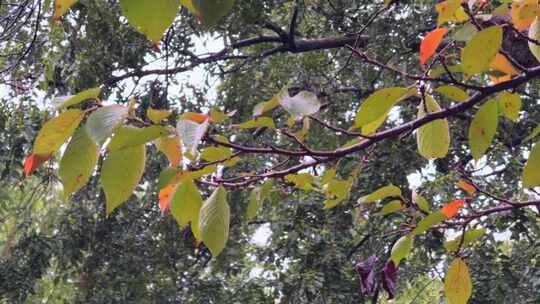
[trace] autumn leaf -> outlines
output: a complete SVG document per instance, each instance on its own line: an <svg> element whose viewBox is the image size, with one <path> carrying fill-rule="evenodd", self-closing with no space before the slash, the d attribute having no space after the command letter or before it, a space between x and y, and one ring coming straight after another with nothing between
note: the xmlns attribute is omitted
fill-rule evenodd
<svg viewBox="0 0 540 304"><path fill-rule="evenodd" d="M442 41L443 37L449 31L445 28L436 28L436 29L428 33L421 43L420 48L420 62L423 66L433 55Z"/></svg>
<svg viewBox="0 0 540 304"><path fill-rule="evenodd" d="M459 180L456 184L456 186L462 189L472 195L473 194L476 192L476 188L472 185L468 183L464 180Z"/></svg>
<svg viewBox="0 0 540 304"><path fill-rule="evenodd" d="M25 176L29 176L32 172L38 168L45 162L51 158L51 155L30 154L25 160L24 165L24 170Z"/></svg>
<svg viewBox="0 0 540 304"><path fill-rule="evenodd" d="M466 200L460 199L451 202L443 206L440 211L442 213L449 219L451 219L459 210L464 204Z"/></svg>
<svg viewBox="0 0 540 304"><path fill-rule="evenodd" d="M472 293L472 285L468 267L461 258L457 258L452 261L449 267L445 279L444 284L444 288L445 294L449 304L466 304Z"/></svg>

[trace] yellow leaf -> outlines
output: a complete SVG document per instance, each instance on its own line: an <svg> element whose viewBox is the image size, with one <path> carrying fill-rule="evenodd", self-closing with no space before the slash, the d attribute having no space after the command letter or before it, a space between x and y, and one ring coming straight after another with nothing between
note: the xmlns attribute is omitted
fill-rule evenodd
<svg viewBox="0 0 540 304"><path fill-rule="evenodd" d="M469 129L468 135L471 152L475 160L479 160L484 154L490 145L495 135L498 124L498 104L496 100L490 100L480 107L474 117Z"/></svg>
<svg viewBox="0 0 540 304"><path fill-rule="evenodd" d="M162 110L149 108L147 111L147 115L150 120L155 124L157 124L161 122L163 120L168 117L172 114L172 111L166 110Z"/></svg>
<svg viewBox="0 0 540 304"><path fill-rule="evenodd" d="M55 0L55 4L54 11L53 20L57 20L67 12L77 1L78 0Z"/></svg>
<svg viewBox="0 0 540 304"><path fill-rule="evenodd" d="M448 153L450 142L450 135L448 123L447 119L437 119L420 127L417 132L417 140L418 152L427 159L442 158ZM433 97L426 95L425 104L420 104L418 114L418 119L427 115L425 110L427 109L429 113L440 111L440 107Z"/></svg>
<svg viewBox="0 0 540 304"><path fill-rule="evenodd" d="M522 179L524 187L527 188L532 188L540 185L540 141L535 143L535 144L530 153L526 164L524 168Z"/></svg>
<svg viewBox="0 0 540 304"><path fill-rule="evenodd" d="M472 285L468 267L461 258L457 258L452 261L449 267L445 279L444 286L445 294L449 304L466 304L472 293Z"/></svg>
<svg viewBox="0 0 540 304"><path fill-rule="evenodd" d="M514 76L518 74L520 74L519 73L504 55L500 53L497 53L490 64L489 65L490 68L501 72L508 75Z"/></svg>
<svg viewBox="0 0 540 304"><path fill-rule="evenodd" d="M174 136L172 137L168 136L164 136L159 138L155 141L156 148L166 156L169 161L171 166L175 167L179 166L182 160L182 150L179 136Z"/></svg>
<svg viewBox="0 0 540 304"><path fill-rule="evenodd" d="M84 113L83 111L76 109L71 109L62 113L56 117L46 122L40 130L34 143L33 150L33 154L48 155L55 153L73 133L79 124L83 117Z"/></svg>
<svg viewBox="0 0 540 304"><path fill-rule="evenodd" d="M461 58L463 70L467 75L475 75L487 69L499 51L502 41L503 32L501 26L491 26L477 33L467 44L463 50Z"/></svg>

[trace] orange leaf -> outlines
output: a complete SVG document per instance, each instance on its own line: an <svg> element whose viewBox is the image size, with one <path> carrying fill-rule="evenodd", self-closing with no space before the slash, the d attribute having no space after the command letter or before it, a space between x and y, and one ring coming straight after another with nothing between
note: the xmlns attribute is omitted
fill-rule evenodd
<svg viewBox="0 0 540 304"><path fill-rule="evenodd" d="M493 60L490 64L490 68L504 73L513 76L519 74L519 73L504 55L500 53L497 53Z"/></svg>
<svg viewBox="0 0 540 304"><path fill-rule="evenodd" d="M512 76L510 75L505 75L498 77L490 75L489 77L493 85L508 81L512 79Z"/></svg>
<svg viewBox="0 0 540 304"><path fill-rule="evenodd" d="M205 114L193 112L185 112L187 113L183 113L180 117L183 119L187 119L195 122L201 124L208 120L209 118L209 116Z"/></svg>
<svg viewBox="0 0 540 304"><path fill-rule="evenodd" d="M179 136L173 137L164 137L158 138L155 142L156 148L160 151L165 154L170 163L171 167L178 167L182 160L182 150Z"/></svg>
<svg viewBox="0 0 540 304"><path fill-rule="evenodd" d="M25 176L29 176L32 172L38 168L45 162L50 159L51 155L30 154L25 160L24 165L24 170Z"/></svg>
<svg viewBox="0 0 540 304"><path fill-rule="evenodd" d="M466 202L462 199L458 199L460 200L455 200L445 205L440 211L449 219L453 217L459 210L464 204Z"/></svg>
<svg viewBox="0 0 540 304"><path fill-rule="evenodd" d="M458 187L462 189L470 194L474 194L476 192L476 188L472 185L468 183L464 180L459 180L456 185Z"/></svg>
<svg viewBox="0 0 540 304"><path fill-rule="evenodd" d="M158 196L159 200L159 207L162 213L169 209L172 196L177 185L186 175L185 172L180 172L173 178L172 179L167 186L163 187L159 192Z"/></svg>
<svg viewBox="0 0 540 304"><path fill-rule="evenodd" d="M528 28L538 14L539 7L538 4L538 0L513 0L511 7L511 17L513 25L517 30L522 31Z"/></svg>
<svg viewBox="0 0 540 304"><path fill-rule="evenodd" d="M436 29L428 33L421 43L420 48L420 63L425 64L429 58L431 58L437 49L441 42L444 36L448 31L446 28L436 28Z"/></svg>

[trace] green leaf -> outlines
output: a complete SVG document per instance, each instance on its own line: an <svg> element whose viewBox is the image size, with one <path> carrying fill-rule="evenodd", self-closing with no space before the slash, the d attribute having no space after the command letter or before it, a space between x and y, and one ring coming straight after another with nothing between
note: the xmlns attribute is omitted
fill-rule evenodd
<svg viewBox="0 0 540 304"><path fill-rule="evenodd" d="M190 172L191 177L195 180L206 175L214 173L217 169L217 165L213 165L209 166L206 166L202 169Z"/></svg>
<svg viewBox="0 0 540 304"><path fill-rule="evenodd" d="M33 146L33 153L41 155L50 155L56 152L72 134L79 124L83 117L84 113L83 111L76 109L71 109L62 113L56 117L46 122L42 127L38 134Z"/></svg>
<svg viewBox="0 0 540 304"><path fill-rule="evenodd" d="M470 40L478 31L474 25L470 23L466 23L466 24L462 26L453 34L452 38L457 41L466 42Z"/></svg>
<svg viewBox="0 0 540 304"><path fill-rule="evenodd" d="M205 202L200 210L199 229L201 239L211 252L213 257L217 257L224 248L228 238L229 233L230 211L227 201L227 191L220 185Z"/></svg>
<svg viewBox="0 0 540 304"><path fill-rule="evenodd" d="M529 27L528 36L530 38L537 41L540 41L540 25L538 19L539 18L536 18ZM531 52L535 57L539 62L540 60L540 46L529 40L528 45L528 46Z"/></svg>
<svg viewBox="0 0 540 304"><path fill-rule="evenodd" d="M437 119L420 127L417 132L417 140L418 150L421 155L427 159L441 158L446 156L448 152L450 144L450 133L447 119ZM425 97L425 103L420 103L418 114L418 119L427 115L425 109L427 109L429 113L440 111L441 109L437 102L431 96L427 95Z"/></svg>
<svg viewBox="0 0 540 304"><path fill-rule="evenodd" d="M462 66L465 73L469 75L474 75L488 69L489 65L498 52L502 42L502 36L503 32L501 26L491 26L477 33L467 44L463 50L461 60L462 58Z"/></svg>
<svg viewBox="0 0 540 304"><path fill-rule="evenodd" d="M189 119L180 119L177 123L177 132L184 147L186 152L187 152L193 156L197 155L197 149L199 144L203 137L206 132L208 125L208 119L202 123L195 122Z"/></svg>
<svg viewBox="0 0 540 304"><path fill-rule="evenodd" d="M253 116L257 117L263 114L268 111L272 110L273 109L279 105L279 97L280 93L274 95L270 100L256 104L253 110Z"/></svg>
<svg viewBox="0 0 540 304"><path fill-rule="evenodd" d="M423 211L428 212L430 211L428 202L424 197L413 192L413 202Z"/></svg>
<svg viewBox="0 0 540 304"><path fill-rule="evenodd" d="M259 117L252 120L239 124L232 125L232 127L243 129L255 128L259 128L264 127L274 129L276 128L273 120L269 117Z"/></svg>
<svg viewBox="0 0 540 304"><path fill-rule="evenodd" d="M380 188L368 195L362 197L358 199L358 203L369 203L378 201L388 197L394 197L401 196L401 190L397 187L391 184L387 186L385 186Z"/></svg>
<svg viewBox="0 0 540 304"><path fill-rule="evenodd" d="M480 229L478 229L466 231L464 236L464 238L463 235L458 236L452 240L444 242L444 246L446 250L450 253L453 252L457 250L462 238L463 237L463 240L462 246L466 246L471 243L480 238L485 234L486 230L483 228Z"/></svg>
<svg viewBox="0 0 540 304"><path fill-rule="evenodd" d="M55 98L54 103L58 104L55 108L60 109L78 104L86 100L91 99L97 99L99 95L101 92L101 88L97 87L98 88L94 88L88 89L79 93L75 95L65 96Z"/></svg>
<svg viewBox="0 0 540 304"><path fill-rule="evenodd" d="M446 297L449 304L466 304L472 293L472 285L468 267L460 258L455 258L452 262L449 267L445 278L444 287Z"/></svg>
<svg viewBox="0 0 540 304"><path fill-rule="evenodd" d="M192 3L195 9L198 13L203 24L208 27L212 27L218 24L219 21L228 14L228 13L232 8L234 4L234 0L192 0Z"/></svg>
<svg viewBox="0 0 540 304"><path fill-rule="evenodd" d="M161 171L159 176L158 178L158 182L156 186L158 190L160 190L165 187L172 181L174 177L178 175L182 170L180 169L168 167Z"/></svg>
<svg viewBox="0 0 540 304"><path fill-rule="evenodd" d="M101 171L100 181L103 187L106 197L106 213L108 215L117 207L127 200L132 194L139 182L144 170L145 162L145 145L140 145L110 152L104 161Z"/></svg>
<svg viewBox="0 0 540 304"><path fill-rule="evenodd" d="M325 202L324 208L327 209L332 208L336 206L348 197L352 186L353 179L351 178L347 180L341 180L333 179L328 182L323 188L327 199Z"/></svg>
<svg viewBox="0 0 540 304"><path fill-rule="evenodd" d="M312 180L313 182L313 177L311 174L307 173L299 173L297 174L290 174L285 176L285 180L289 182L294 183L296 187L303 190L308 191L313 189Z"/></svg>
<svg viewBox="0 0 540 304"><path fill-rule="evenodd" d="M441 212L437 211L430 214L424 218L417 224L416 228L412 231L412 235L418 235L425 232L433 226L447 219L447 216Z"/></svg>
<svg viewBox="0 0 540 304"><path fill-rule="evenodd" d="M154 124L158 124L165 119L171 115L172 115L172 111L168 110L162 110L149 108L147 111L147 116Z"/></svg>
<svg viewBox="0 0 540 304"><path fill-rule="evenodd" d="M471 153L475 160L479 160L484 154L490 145L495 135L498 124L498 104L496 100L490 100L481 106L475 115L471 123L468 134Z"/></svg>
<svg viewBox="0 0 540 304"><path fill-rule="evenodd" d="M391 258L394 263L397 267L402 259L406 258L412 250L414 241L414 237L410 235L406 235L402 237L393 245L391 252Z"/></svg>
<svg viewBox="0 0 540 304"><path fill-rule="evenodd" d="M246 217L248 221L252 220L255 217L260 206L262 204L261 197L262 188L260 187L255 187L250 193L248 205L246 211Z"/></svg>
<svg viewBox="0 0 540 304"><path fill-rule="evenodd" d="M376 129L383 123L392 107L406 96L408 89L399 87L393 87L389 88L385 88L377 91L370 95L361 105L356 115L355 122L355 126L358 128L377 122L377 126L372 128Z"/></svg>
<svg viewBox="0 0 540 304"><path fill-rule="evenodd" d="M165 32L172 24L178 11L180 4L178 0L154 0L150 1L142 0L120 0L120 5L124 15L135 29L149 38L155 45L159 44L161 38Z"/></svg>
<svg viewBox="0 0 540 304"><path fill-rule="evenodd" d="M435 91L450 99L455 101L462 102L467 101L470 97L465 91L455 86L447 85L446 86L442 86L436 89Z"/></svg>
<svg viewBox="0 0 540 304"><path fill-rule="evenodd" d="M85 127L88 134L94 141L96 144L101 145L107 138L111 136L116 127L127 117L128 113L128 108L120 105L113 105L102 107L91 113L86 122Z"/></svg>
<svg viewBox="0 0 540 304"><path fill-rule="evenodd" d="M538 124L533 130L523 141L523 142L527 142L527 141L531 140L539 134L540 134L540 124Z"/></svg>
<svg viewBox="0 0 540 304"><path fill-rule="evenodd" d="M164 135L168 133L167 129L163 127L155 125L152 126L141 128L130 126L120 126L115 132L113 137L111 141L107 147L109 151L113 151L130 147L136 146L147 143Z"/></svg>
<svg viewBox="0 0 540 304"><path fill-rule="evenodd" d="M515 122L517 122L519 118L519 113L521 109L522 103L521 98L519 94L513 94L505 91L500 93L497 98L499 105L499 110L502 115Z"/></svg>
<svg viewBox="0 0 540 304"><path fill-rule="evenodd" d="M192 231L196 239L201 239L201 235L199 229L199 218L203 200L195 183L189 176L181 180L175 189L171 200L170 211L177 222L180 228L182 228L189 223Z"/></svg>
<svg viewBox="0 0 540 304"><path fill-rule="evenodd" d="M321 105L317 97L314 93L306 91L301 91L295 95L293 97L289 96L288 88L286 87L280 91L278 100L280 105L288 112L293 116L295 120L299 120L304 117L310 115L317 113L319 110Z"/></svg>
<svg viewBox="0 0 540 304"><path fill-rule="evenodd" d="M381 209L377 214L383 216L388 214L393 213L400 210L404 208L403 204L401 200L392 200L392 201L384 205Z"/></svg>
<svg viewBox="0 0 540 304"><path fill-rule="evenodd" d="M220 111L214 108L211 108L209 114L210 117L212 122L215 123L220 123L228 119L230 117L225 113Z"/></svg>
<svg viewBox="0 0 540 304"><path fill-rule="evenodd" d="M538 141L531 150L526 165L525 165L522 177L523 185L526 188L532 188L540 185L540 141Z"/></svg>
<svg viewBox="0 0 540 304"><path fill-rule="evenodd" d="M209 162L214 162L224 160L230 158L232 155L232 151L230 148L224 147L206 147L208 148L204 148L201 152L201 158Z"/></svg>
<svg viewBox="0 0 540 304"><path fill-rule="evenodd" d="M64 197L68 197L72 193L77 191L86 184L93 172L99 157L99 148L88 135L84 128L79 128L72 137L61 159L59 167L59 176L63 183Z"/></svg>

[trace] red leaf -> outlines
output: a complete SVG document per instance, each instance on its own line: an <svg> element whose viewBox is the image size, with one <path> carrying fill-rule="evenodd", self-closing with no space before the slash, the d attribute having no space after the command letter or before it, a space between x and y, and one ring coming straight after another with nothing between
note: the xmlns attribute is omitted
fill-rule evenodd
<svg viewBox="0 0 540 304"><path fill-rule="evenodd" d="M421 43L420 48L420 63L425 64L429 58L431 58L437 49L441 42L443 37L449 31L445 28L436 28L436 29L428 33Z"/></svg>
<svg viewBox="0 0 540 304"><path fill-rule="evenodd" d="M464 204L466 202L462 199L458 199L460 200L455 200L447 204L440 210L441 212L442 213L447 216L448 219L452 218L459 210Z"/></svg>
<svg viewBox="0 0 540 304"><path fill-rule="evenodd" d="M29 176L32 172L38 168L45 162L50 159L51 155L30 154L25 160L24 165L24 170L25 176Z"/></svg>

